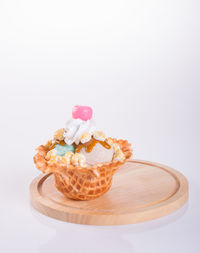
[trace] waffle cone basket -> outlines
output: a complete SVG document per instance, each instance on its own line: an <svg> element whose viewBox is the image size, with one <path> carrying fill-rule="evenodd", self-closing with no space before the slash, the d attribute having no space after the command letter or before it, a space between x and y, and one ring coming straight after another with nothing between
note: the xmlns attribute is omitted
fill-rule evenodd
<svg viewBox="0 0 200 253"><path fill-rule="evenodd" d="M117 143L119 145L125 156L125 159L122 161L114 161L107 163L100 164L96 164L92 166L82 167L76 167L72 165L68 165L62 164L58 162L54 163L51 163L45 158L49 150L44 146L42 145L37 148L38 153L34 157L34 163L38 169L45 173L49 172L54 174L55 184L56 188L63 194L67 197L72 199L79 200L90 200L98 197L102 195L107 192L110 188L112 183L112 179L114 172L132 156L132 152L131 145L125 140L120 140L112 139L113 143Z"/></svg>

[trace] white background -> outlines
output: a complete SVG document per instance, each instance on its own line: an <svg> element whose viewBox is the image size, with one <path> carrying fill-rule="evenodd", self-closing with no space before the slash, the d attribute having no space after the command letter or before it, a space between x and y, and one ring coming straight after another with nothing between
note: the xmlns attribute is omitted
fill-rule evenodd
<svg viewBox="0 0 200 253"><path fill-rule="evenodd" d="M200 119L200 70L200 2L196 0L157 0L115 1L111 0L101 1L52 1L42 0L28 1L0 0L0 115L1 119L0 138L1 169L0 180L0 252L7 252L129 252L200 252L200 186L199 181ZM190 201L182 208L169 216L141 224L112 227L101 227L77 225L54 220L38 213L30 207L28 190L31 180L40 173L35 167L32 160L35 148L50 138L55 130L63 126L71 114L71 107L76 104L91 105L94 110L94 116L98 127L112 137L128 139L133 145L135 158L163 163L179 170L188 178L190 186Z"/></svg>

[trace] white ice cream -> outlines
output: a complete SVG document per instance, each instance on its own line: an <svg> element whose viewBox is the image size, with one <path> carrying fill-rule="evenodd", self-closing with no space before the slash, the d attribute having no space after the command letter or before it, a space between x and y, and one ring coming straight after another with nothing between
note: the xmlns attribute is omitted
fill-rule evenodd
<svg viewBox="0 0 200 253"><path fill-rule="evenodd" d="M88 132L91 134L96 130L95 124L93 120L84 121L80 119L70 119L66 124L66 128L65 126L66 131L65 136L65 143L69 145L73 144L74 142L77 146L78 145L80 141L80 137L81 137L83 133Z"/></svg>
<svg viewBox="0 0 200 253"><path fill-rule="evenodd" d="M107 149L100 144L98 142L94 147L92 151L91 152L87 152L84 147L81 149L80 154L84 155L86 159L86 161L89 165L93 165L98 163L102 163L111 162L113 158L114 151L112 145L110 149Z"/></svg>

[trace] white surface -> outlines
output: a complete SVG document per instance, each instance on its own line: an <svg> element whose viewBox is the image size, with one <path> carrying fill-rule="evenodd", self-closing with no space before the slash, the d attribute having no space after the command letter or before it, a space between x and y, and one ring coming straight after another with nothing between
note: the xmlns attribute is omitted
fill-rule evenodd
<svg viewBox="0 0 200 253"><path fill-rule="evenodd" d="M139 1L45 1L12 1L0 0L0 86L1 142L0 150L1 158L0 197L0 252L115 252L200 252L200 203L199 199L200 191L199 179L200 107L199 99L200 93L200 74L199 70L200 60L199 0ZM129 139L133 145L135 158L163 163L179 170L188 178L190 185L190 199L187 205L175 213L157 220L135 225L111 227L98 227L69 224L54 220L38 213L30 207L28 190L30 181L39 174L32 162L35 147L49 139L55 130L63 126L71 113L71 107L76 104L92 105L94 109L97 126L111 136Z"/></svg>

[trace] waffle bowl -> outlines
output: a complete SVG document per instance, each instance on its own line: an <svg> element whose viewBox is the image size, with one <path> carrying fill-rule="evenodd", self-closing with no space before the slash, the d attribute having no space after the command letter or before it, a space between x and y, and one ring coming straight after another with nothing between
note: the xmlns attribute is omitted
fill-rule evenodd
<svg viewBox="0 0 200 253"><path fill-rule="evenodd" d="M118 144L125 156L125 159L122 161L114 161L107 163L102 163L96 164L92 166L82 167L76 167L72 165L67 165L59 163L51 163L45 158L49 150L44 146L42 145L37 148L38 153L34 157L34 163L38 169L45 173L49 172L54 174L54 179L56 188L63 194L67 197L71 199L80 200L89 200L94 199L102 195L108 191L112 184L112 179L113 175L118 168L123 164L130 159L132 155L132 151L131 146L126 140L118 140L109 138L114 142Z"/></svg>

